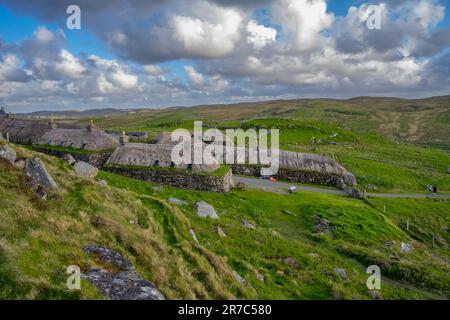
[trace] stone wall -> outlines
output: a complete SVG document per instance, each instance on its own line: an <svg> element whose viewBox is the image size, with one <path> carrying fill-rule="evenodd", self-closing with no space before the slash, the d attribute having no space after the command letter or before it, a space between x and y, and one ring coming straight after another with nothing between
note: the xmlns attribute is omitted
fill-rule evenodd
<svg viewBox="0 0 450 320"><path fill-rule="evenodd" d="M68 154L72 155L75 160L80 161L86 162L98 168L102 168L106 163L111 156L112 152L104 152L88 154L82 154L74 152L66 151L54 150L36 146L32 146L32 150L61 158Z"/></svg>
<svg viewBox="0 0 450 320"><path fill-rule="evenodd" d="M315 171L305 171L280 168L278 172L274 177L278 179L281 179L293 182L317 184L320 185L334 186L342 188L346 185L352 186L356 184L356 180L353 175L342 175L331 173ZM260 177L261 166L257 165L244 165L246 164L239 165L231 165L233 174L246 175L251 176Z"/></svg>
<svg viewBox="0 0 450 320"><path fill-rule="evenodd" d="M232 174L231 170L223 176L216 176L212 175L183 172L177 170L145 169L122 168L113 166L106 166L102 169L104 170L131 178L142 180L148 182L161 184L179 188L216 192L229 192L233 185Z"/></svg>

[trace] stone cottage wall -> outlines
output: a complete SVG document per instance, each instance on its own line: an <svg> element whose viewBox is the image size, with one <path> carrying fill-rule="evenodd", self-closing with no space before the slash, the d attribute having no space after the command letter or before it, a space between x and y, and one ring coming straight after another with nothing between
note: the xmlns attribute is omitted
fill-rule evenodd
<svg viewBox="0 0 450 320"><path fill-rule="evenodd" d="M169 185L173 187L203 191L220 192L229 192L233 186L232 174L231 170L223 176L218 176L202 174L186 173L174 170L163 170L141 169L135 169L106 166L102 169L104 170L131 178L137 179L148 182Z"/></svg>
<svg viewBox="0 0 450 320"><path fill-rule="evenodd" d="M32 146L32 150L61 158L68 154L72 155L75 160L80 161L86 162L98 168L102 168L106 163L111 156L112 152L104 152L89 154L80 154L75 152L55 150L45 148L36 146Z"/></svg>
<svg viewBox="0 0 450 320"><path fill-rule="evenodd" d="M278 179L281 179L293 182L317 184L320 185L334 186L342 188L346 185L350 185L351 186L356 185L356 180L353 175L341 175L332 173L313 171L305 171L280 168L278 172L274 177ZM235 164L237 165L231 165L233 174L246 175L251 176L260 177L261 166L255 165Z"/></svg>

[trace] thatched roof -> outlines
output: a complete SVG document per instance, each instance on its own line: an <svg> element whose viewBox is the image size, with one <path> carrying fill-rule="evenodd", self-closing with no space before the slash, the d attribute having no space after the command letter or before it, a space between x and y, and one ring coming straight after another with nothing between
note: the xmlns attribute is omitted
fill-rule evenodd
<svg viewBox="0 0 450 320"><path fill-rule="evenodd" d="M108 150L115 149L119 144L113 137L103 131L94 129L95 130L81 129L64 129L56 128L44 134L38 143L59 146L69 147L86 150L97 151Z"/></svg>
<svg viewBox="0 0 450 320"><path fill-rule="evenodd" d="M9 136L11 142L22 144L33 144L37 142L46 132L50 130L50 124L46 121L42 121L23 119L4 117L0 117L0 133L1 131L5 137L8 132Z"/></svg>
<svg viewBox="0 0 450 320"><path fill-rule="evenodd" d="M172 153L173 145L161 144L130 143L121 146L114 151L108 162L112 164L143 166L145 167L150 166L154 166L169 167L173 165L178 168L182 168L184 169L188 168L188 164L184 164L176 165L172 164ZM194 172L210 172L216 170L221 166L216 162L211 165L193 165L192 168Z"/></svg>
<svg viewBox="0 0 450 320"><path fill-rule="evenodd" d="M279 168L303 171L311 171L331 173L342 175L348 173L346 169L334 160L324 156L313 154L301 153L279 150ZM171 132L162 132L156 140L157 144L170 145L175 145L179 142L171 142ZM256 159L256 163L249 163L249 148L239 148L235 147L234 158L235 163L237 163L237 150L243 150L245 154L245 164L260 164L259 155ZM218 159L219 163L224 163L223 158ZM257 153L258 155L258 149L251 149ZM225 147L224 152L225 154Z"/></svg>
<svg viewBox="0 0 450 320"><path fill-rule="evenodd" d="M313 154L300 153L294 152L284 151L280 151L280 168L283 168L297 170L304 170L322 172L338 174L343 174L348 173L346 169L334 160L324 156Z"/></svg>

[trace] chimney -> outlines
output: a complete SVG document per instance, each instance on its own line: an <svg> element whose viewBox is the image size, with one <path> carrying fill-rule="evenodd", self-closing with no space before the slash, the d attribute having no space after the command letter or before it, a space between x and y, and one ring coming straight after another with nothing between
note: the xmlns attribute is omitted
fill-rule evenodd
<svg viewBox="0 0 450 320"><path fill-rule="evenodd" d="M122 131L122 135L119 138L119 143L122 145L124 145L129 142L129 137L127 136L125 131Z"/></svg>
<svg viewBox="0 0 450 320"><path fill-rule="evenodd" d="M93 120L90 120L90 123L87 127L87 131L91 132L92 131L96 130L97 129L93 122Z"/></svg>
<svg viewBox="0 0 450 320"><path fill-rule="evenodd" d="M57 126L54 120L54 116L52 115L50 119L50 121L49 125L50 129L56 129L57 127Z"/></svg>

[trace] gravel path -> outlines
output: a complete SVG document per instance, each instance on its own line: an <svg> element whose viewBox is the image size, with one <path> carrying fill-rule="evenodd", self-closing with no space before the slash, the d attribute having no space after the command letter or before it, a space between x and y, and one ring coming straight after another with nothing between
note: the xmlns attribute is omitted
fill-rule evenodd
<svg viewBox="0 0 450 320"><path fill-rule="evenodd" d="M328 189L317 187L313 187L293 184L282 182L272 182L268 180L246 177L238 176L234 176L233 179L235 183L240 182L250 187L268 191L280 192L287 193L287 189L294 185L297 187L297 191L305 191L316 192L324 194L342 195L346 197L346 193L344 191L336 189ZM433 194L431 197L427 194L405 194L383 193L367 193L367 197L395 198L408 198L423 199L427 198L446 199L450 199L450 194Z"/></svg>

